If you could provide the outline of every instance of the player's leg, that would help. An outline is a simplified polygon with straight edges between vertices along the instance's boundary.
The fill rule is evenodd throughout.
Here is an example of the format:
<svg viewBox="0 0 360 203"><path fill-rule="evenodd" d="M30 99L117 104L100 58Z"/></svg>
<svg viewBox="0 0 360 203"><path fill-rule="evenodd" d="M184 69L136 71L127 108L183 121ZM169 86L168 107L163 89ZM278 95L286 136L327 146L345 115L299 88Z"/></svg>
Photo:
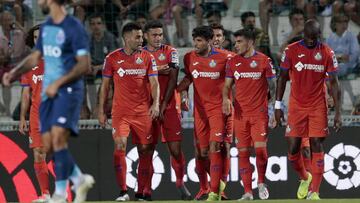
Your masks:
<svg viewBox="0 0 360 203"><path fill-rule="evenodd" d="M250 162L251 147L252 145L250 133L250 124L247 118L241 118L237 119L237 117L234 121L234 125L236 140L236 142L238 150L238 156L239 172L243 183L244 189L244 195L238 200L252 200L253 198L252 185L252 166Z"/></svg>
<svg viewBox="0 0 360 203"><path fill-rule="evenodd" d="M267 187L265 183L265 175L267 167L268 157L267 147L268 123L268 118L251 118L251 135L255 150L256 158L256 165L258 173L258 186L259 198L262 199L268 199L269 197L269 192Z"/></svg>
<svg viewBox="0 0 360 203"><path fill-rule="evenodd" d="M113 117L112 120L113 134L114 144L113 163L115 171L116 179L116 181L120 189L120 192L119 197L116 198L116 201L127 201L130 199L128 193L127 194L126 175L127 171L126 158L127 136L128 137L130 131L130 127L125 117Z"/></svg>
<svg viewBox="0 0 360 203"><path fill-rule="evenodd" d="M308 137L304 138L302 138L301 148L301 152L302 158L304 162L304 166L307 171L311 173L311 154L310 145L310 141Z"/></svg>
<svg viewBox="0 0 360 203"><path fill-rule="evenodd" d="M232 115L228 117L226 117L225 127L226 129L226 136L223 143L222 148L223 167L222 181L226 183L227 182L227 178L230 170L230 150L234 132L234 113L232 113Z"/></svg>

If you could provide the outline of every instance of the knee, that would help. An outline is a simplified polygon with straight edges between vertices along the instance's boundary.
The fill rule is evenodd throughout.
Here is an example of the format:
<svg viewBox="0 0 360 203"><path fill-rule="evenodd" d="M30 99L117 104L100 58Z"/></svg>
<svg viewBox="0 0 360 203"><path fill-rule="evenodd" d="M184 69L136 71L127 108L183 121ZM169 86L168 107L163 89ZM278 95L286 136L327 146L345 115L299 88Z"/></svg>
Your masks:
<svg viewBox="0 0 360 203"><path fill-rule="evenodd" d="M153 152L152 147L152 145L151 144L145 145L142 144L137 146L138 152L138 153L143 155L152 153Z"/></svg>
<svg viewBox="0 0 360 203"><path fill-rule="evenodd" d="M201 148L200 151L200 155L201 159L207 159L208 157L209 149L207 148Z"/></svg>
<svg viewBox="0 0 360 203"><path fill-rule="evenodd" d="M213 141L211 141L209 147L210 148L209 151L212 152L216 152L221 150L221 143Z"/></svg>
<svg viewBox="0 0 360 203"><path fill-rule="evenodd" d="M181 154L181 150L179 149L172 149L170 153L171 153L171 156L175 158L177 160L180 158Z"/></svg>
<svg viewBox="0 0 360 203"><path fill-rule="evenodd" d="M45 161L46 155L46 153L44 147L38 147L33 149L34 153L34 159L36 162Z"/></svg>
<svg viewBox="0 0 360 203"><path fill-rule="evenodd" d="M308 158L310 158L310 148L308 147L303 147L301 151L303 157Z"/></svg>
<svg viewBox="0 0 360 203"><path fill-rule="evenodd" d="M323 138L310 138L311 152L322 152L323 150L323 146L322 141L323 143Z"/></svg>
<svg viewBox="0 0 360 203"><path fill-rule="evenodd" d="M115 150L126 151L126 145L127 145L126 141L120 138L116 138L114 139L115 145Z"/></svg>

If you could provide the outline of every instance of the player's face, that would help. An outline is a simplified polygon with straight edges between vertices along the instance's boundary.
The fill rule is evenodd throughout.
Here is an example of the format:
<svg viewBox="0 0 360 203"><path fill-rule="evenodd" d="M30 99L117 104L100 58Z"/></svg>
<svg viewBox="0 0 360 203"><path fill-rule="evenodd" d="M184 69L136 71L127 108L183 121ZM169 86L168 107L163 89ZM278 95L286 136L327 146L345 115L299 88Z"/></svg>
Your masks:
<svg viewBox="0 0 360 203"><path fill-rule="evenodd" d="M104 27L104 25L101 18L99 17L95 17L97 18L92 18L90 21L90 28L93 33L99 33L103 31Z"/></svg>
<svg viewBox="0 0 360 203"><path fill-rule="evenodd" d="M308 47L312 47L316 46L316 45L320 38L321 33L320 29L320 25L317 23L315 23L311 25L309 23L304 29L304 42Z"/></svg>
<svg viewBox="0 0 360 203"><path fill-rule="evenodd" d="M216 48L222 48L222 45L225 40L224 34L222 30L220 29L213 29L214 34L213 41L213 46Z"/></svg>
<svg viewBox="0 0 360 203"><path fill-rule="evenodd" d="M253 40L249 40L242 36L237 36L235 39L235 49L237 54L242 55L246 54L246 53L253 45Z"/></svg>
<svg viewBox="0 0 360 203"><path fill-rule="evenodd" d="M247 19L246 17L243 27L246 28L253 29L255 28L256 20L255 22L255 17L248 17Z"/></svg>
<svg viewBox="0 0 360 203"><path fill-rule="evenodd" d="M146 19L144 18L137 18L136 20L136 24L137 22L142 28L143 30L144 28L146 23Z"/></svg>
<svg viewBox="0 0 360 203"><path fill-rule="evenodd" d="M140 50L142 47L143 39L143 35L142 30L132 30L132 32L127 33L127 37L126 35L128 45L130 49L135 51L136 50Z"/></svg>
<svg viewBox="0 0 360 203"><path fill-rule="evenodd" d="M35 30L33 34L34 39L33 37L34 43L35 45L39 36L39 30Z"/></svg>
<svg viewBox="0 0 360 203"><path fill-rule="evenodd" d="M48 0L38 0L38 4L41 9L43 14L46 15L50 12L50 10L48 4Z"/></svg>
<svg viewBox="0 0 360 203"><path fill-rule="evenodd" d="M220 24L221 20L220 18L214 15L212 16L211 16L207 19L208 25L216 24Z"/></svg>
<svg viewBox="0 0 360 203"><path fill-rule="evenodd" d="M145 40L146 38L148 44L153 47L156 48L160 48L161 45L163 41L163 29L161 28L152 28L154 29L149 29L149 31L145 33Z"/></svg>
<svg viewBox="0 0 360 203"><path fill-rule="evenodd" d="M207 41L205 38L201 37L195 37L194 39L193 37L193 41L195 50L196 53L201 55L205 54L208 50L210 43L210 41Z"/></svg>

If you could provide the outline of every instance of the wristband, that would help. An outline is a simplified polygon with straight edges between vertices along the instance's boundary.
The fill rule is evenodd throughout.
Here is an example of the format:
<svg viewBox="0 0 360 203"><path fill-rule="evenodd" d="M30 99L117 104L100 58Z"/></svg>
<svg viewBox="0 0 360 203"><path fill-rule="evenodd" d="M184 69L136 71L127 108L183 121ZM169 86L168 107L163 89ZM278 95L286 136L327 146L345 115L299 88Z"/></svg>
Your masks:
<svg viewBox="0 0 360 203"><path fill-rule="evenodd" d="M277 109L281 109L282 103L282 101L280 101L276 100L275 103L275 104L274 108Z"/></svg>

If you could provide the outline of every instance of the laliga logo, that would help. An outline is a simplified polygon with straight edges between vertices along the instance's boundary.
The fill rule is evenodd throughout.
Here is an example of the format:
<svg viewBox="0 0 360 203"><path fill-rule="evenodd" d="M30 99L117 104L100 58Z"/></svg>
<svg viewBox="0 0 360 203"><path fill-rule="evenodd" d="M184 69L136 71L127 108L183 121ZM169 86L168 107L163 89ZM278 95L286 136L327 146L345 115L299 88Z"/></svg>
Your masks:
<svg viewBox="0 0 360 203"><path fill-rule="evenodd" d="M351 145L344 145L343 143L339 143L330 150L328 154L325 154L324 179L331 185L335 186L337 190L347 190L353 188L357 188L360 184L360 149L355 146Z"/></svg>
<svg viewBox="0 0 360 203"><path fill-rule="evenodd" d="M132 188L137 191L137 185L138 185L136 176L133 175L133 167L137 168L136 169L136 173L137 175L137 170L138 160L139 158L136 146L127 153L126 159L127 169L126 182L128 187ZM155 151L153 156L153 160L154 174L153 174L151 186L152 186L152 190L154 190L160 185L162 177L162 174L165 173L164 165L159 156L157 151ZM132 165L137 164L134 166Z"/></svg>

